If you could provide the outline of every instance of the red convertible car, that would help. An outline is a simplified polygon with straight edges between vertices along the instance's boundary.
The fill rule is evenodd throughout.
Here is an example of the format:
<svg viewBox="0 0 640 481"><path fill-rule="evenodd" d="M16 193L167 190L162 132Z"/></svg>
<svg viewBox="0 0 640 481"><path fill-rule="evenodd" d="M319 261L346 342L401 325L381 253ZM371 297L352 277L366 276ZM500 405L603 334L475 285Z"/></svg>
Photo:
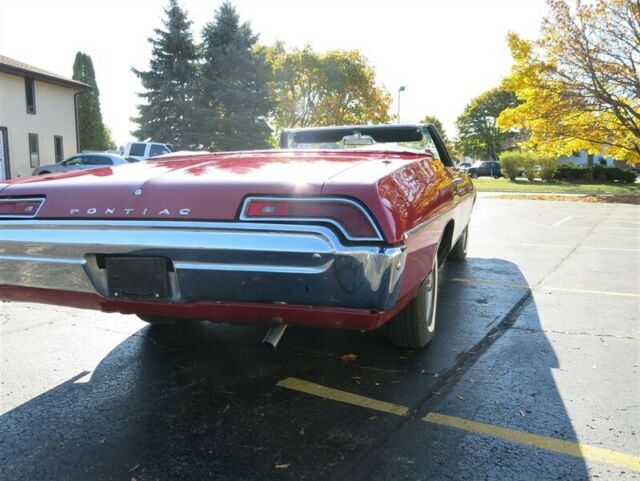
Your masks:
<svg viewBox="0 0 640 481"><path fill-rule="evenodd" d="M426 345L435 333L439 267L446 258L460 260L466 256L469 219L476 195L467 174L457 171L433 125L385 125L336 127L289 130L282 133L280 150L208 153L176 153L149 161L108 168L40 176L0 182L0 300L44 303L135 314L152 324L171 324L190 319L271 325L274 346L288 324L373 330L387 324L391 340L398 346L417 348Z"/></svg>

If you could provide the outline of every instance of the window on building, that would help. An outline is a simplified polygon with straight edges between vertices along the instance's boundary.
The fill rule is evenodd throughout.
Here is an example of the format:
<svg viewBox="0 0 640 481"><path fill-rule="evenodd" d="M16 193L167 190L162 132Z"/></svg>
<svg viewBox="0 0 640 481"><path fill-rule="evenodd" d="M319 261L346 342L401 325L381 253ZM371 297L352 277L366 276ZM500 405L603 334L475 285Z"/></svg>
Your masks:
<svg viewBox="0 0 640 481"><path fill-rule="evenodd" d="M38 135L30 133L28 139L29 137L29 143L30 161L32 169L33 168L40 166L39 148Z"/></svg>
<svg viewBox="0 0 640 481"><path fill-rule="evenodd" d="M62 161L64 157L63 148L63 140L62 136L54 136L54 144L55 162L57 163Z"/></svg>
<svg viewBox="0 0 640 481"><path fill-rule="evenodd" d="M36 112L35 89L35 85L34 80L29 78L25 78L25 83L26 105L26 110L28 114L35 114Z"/></svg>

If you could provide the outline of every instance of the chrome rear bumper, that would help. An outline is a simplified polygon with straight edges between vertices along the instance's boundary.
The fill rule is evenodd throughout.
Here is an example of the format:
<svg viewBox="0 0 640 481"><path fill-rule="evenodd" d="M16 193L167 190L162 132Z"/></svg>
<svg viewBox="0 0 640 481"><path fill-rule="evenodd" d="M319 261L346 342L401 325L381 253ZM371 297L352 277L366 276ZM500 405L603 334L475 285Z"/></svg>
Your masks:
<svg viewBox="0 0 640 481"><path fill-rule="evenodd" d="M346 245L328 228L320 226L228 222L136 221L98 221L11 220L0 222L0 285L40 288L91 293L107 297L107 275L100 261L103 255L163 256L171 260L173 269L169 274L170 303L186 303L194 301L224 301L342 307L373 310L387 310L395 305L405 262L404 248L369 245Z"/></svg>

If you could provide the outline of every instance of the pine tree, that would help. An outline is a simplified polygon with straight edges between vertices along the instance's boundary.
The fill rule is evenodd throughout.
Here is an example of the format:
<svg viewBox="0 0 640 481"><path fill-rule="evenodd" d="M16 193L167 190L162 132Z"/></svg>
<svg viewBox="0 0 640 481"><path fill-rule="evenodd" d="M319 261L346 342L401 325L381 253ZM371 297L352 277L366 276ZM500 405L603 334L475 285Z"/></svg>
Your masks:
<svg viewBox="0 0 640 481"><path fill-rule="evenodd" d="M240 150L270 147L267 140L272 132L266 121L273 107L267 88L271 73L263 52L256 48L258 37L253 34L248 23L240 24L239 15L231 3L225 1L215 13L213 20L206 25L203 31L203 43L201 48L204 62L200 79L199 94L196 110L196 124L199 138L205 149L224 150Z"/></svg>
<svg viewBox="0 0 640 481"><path fill-rule="evenodd" d="M99 97L99 90L97 86L96 77L91 57L83 52L77 52L73 66L73 79L94 87L90 90L79 94L77 99L79 134L79 142L80 150L105 150L115 148L115 144L111 138L108 130L103 122L100 106Z"/></svg>
<svg viewBox="0 0 640 481"><path fill-rule="evenodd" d="M163 21L164 29L155 29L156 38L148 38L153 47L149 71L132 70L141 80L145 92L137 94L147 102L138 106L139 117L131 119L140 126L132 134L139 139L170 143L177 149L197 147L199 143L194 136L192 121L194 105L194 87L197 75L197 51L191 31L192 22L188 20L186 12L178 5L177 0L171 0L165 11L167 18Z"/></svg>

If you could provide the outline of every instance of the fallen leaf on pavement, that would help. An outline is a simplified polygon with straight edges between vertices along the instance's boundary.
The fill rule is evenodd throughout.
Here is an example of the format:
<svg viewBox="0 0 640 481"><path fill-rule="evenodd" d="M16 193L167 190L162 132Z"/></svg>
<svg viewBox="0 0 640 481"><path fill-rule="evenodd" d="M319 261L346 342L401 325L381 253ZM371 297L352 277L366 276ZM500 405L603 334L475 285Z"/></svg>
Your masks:
<svg viewBox="0 0 640 481"><path fill-rule="evenodd" d="M140 464L137 464L128 470L130 471L128 472L132 472L136 470L140 467Z"/></svg>
<svg viewBox="0 0 640 481"><path fill-rule="evenodd" d="M350 354L345 354L340 357L340 359L346 362L352 362L356 360L357 359L357 355L353 353L348 353Z"/></svg>
<svg viewBox="0 0 640 481"><path fill-rule="evenodd" d="M276 469L285 469L289 467L291 463L281 464L276 463L275 466Z"/></svg>

